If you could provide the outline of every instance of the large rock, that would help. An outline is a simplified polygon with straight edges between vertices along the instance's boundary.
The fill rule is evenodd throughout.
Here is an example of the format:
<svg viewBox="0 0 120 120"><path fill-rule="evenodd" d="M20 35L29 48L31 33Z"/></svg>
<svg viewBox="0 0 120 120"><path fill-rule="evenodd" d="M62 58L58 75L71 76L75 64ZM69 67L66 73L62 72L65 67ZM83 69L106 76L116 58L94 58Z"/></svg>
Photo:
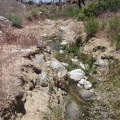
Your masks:
<svg viewBox="0 0 120 120"><path fill-rule="evenodd" d="M35 56L35 60L37 64L44 64L45 62L44 55L42 54L40 55L36 54Z"/></svg>
<svg viewBox="0 0 120 120"><path fill-rule="evenodd" d="M73 80L76 81L80 81L83 77L84 79L85 75L84 71L83 71L80 69L77 69L73 70L69 72L68 73L69 77Z"/></svg>
<svg viewBox="0 0 120 120"><path fill-rule="evenodd" d="M50 61L46 62L47 66L48 66L53 69L54 72L58 72L63 70L67 70L66 69L62 63L56 60L54 61Z"/></svg>
<svg viewBox="0 0 120 120"><path fill-rule="evenodd" d="M80 114L81 116L80 112L79 107L75 101L69 100L67 103L65 113L64 111L64 116L67 120L69 117L69 120L80 120Z"/></svg>
<svg viewBox="0 0 120 120"><path fill-rule="evenodd" d="M60 49L59 54L63 54L64 52L65 51L61 50Z"/></svg>
<svg viewBox="0 0 120 120"><path fill-rule="evenodd" d="M81 88L88 89L90 89L92 87L92 83L84 79L82 79L78 82L77 86Z"/></svg>
<svg viewBox="0 0 120 120"><path fill-rule="evenodd" d="M78 59L71 58L71 59L73 63L77 63L78 61Z"/></svg>
<svg viewBox="0 0 120 120"><path fill-rule="evenodd" d="M6 22L9 23L11 22L5 18L6 17L0 16L0 21Z"/></svg>
<svg viewBox="0 0 120 120"><path fill-rule="evenodd" d="M39 75L40 79L40 85L43 87L47 87L48 85L48 81L47 83L48 79L46 72L42 71L43 72Z"/></svg>
<svg viewBox="0 0 120 120"><path fill-rule="evenodd" d="M84 100L94 100L95 96L94 89L88 90L81 88L77 87L77 90L80 97Z"/></svg>
<svg viewBox="0 0 120 120"><path fill-rule="evenodd" d="M46 25L50 25L54 24L54 21L50 19L45 19L45 23Z"/></svg>
<svg viewBox="0 0 120 120"><path fill-rule="evenodd" d="M50 46L46 46L44 49L44 51L50 54L51 54L51 50Z"/></svg>

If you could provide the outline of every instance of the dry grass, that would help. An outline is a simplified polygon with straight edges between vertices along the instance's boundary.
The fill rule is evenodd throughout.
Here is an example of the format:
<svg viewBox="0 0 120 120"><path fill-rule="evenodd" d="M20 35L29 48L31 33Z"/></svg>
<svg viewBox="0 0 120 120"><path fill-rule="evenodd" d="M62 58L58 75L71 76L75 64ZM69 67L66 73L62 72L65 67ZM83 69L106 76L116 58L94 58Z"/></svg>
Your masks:
<svg viewBox="0 0 120 120"><path fill-rule="evenodd" d="M4 15L2 16L6 15L6 14L11 12L12 13L19 15L24 15L25 14L25 10L26 10L24 5L19 2L18 2L15 0L1 0L0 3L0 15Z"/></svg>
<svg viewBox="0 0 120 120"><path fill-rule="evenodd" d="M26 34L25 35L18 33L14 33L13 28L11 28L9 24L4 23L0 22L0 29L3 33L2 32L2 36L0 36L0 116L2 116L6 113L2 112L4 107L8 108L9 106L9 105L13 104L13 101L15 101L15 97L19 95L19 94L24 92L23 91L21 80L20 80L18 75L20 75L20 66L22 61L23 63L23 59L24 58L20 57L27 53L26 49L30 49L34 46L45 47L45 45L40 38L38 38L33 34L30 35Z"/></svg>

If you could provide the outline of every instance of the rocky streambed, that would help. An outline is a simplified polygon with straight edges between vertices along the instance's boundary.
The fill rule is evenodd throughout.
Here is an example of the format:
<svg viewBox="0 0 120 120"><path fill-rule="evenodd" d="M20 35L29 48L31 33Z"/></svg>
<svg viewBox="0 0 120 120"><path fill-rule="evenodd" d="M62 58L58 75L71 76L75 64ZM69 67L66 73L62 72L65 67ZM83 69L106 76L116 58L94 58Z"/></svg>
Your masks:
<svg viewBox="0 0 120 120"><path fill-rule="evenodd" d="M53 40L49 41L47 37L47 43L51 46L48 46L41 51L41 49L35 50L39 52L34 52L27 55L26 56L25 58L30 60L31 61L33 65L30 67L28 64L27 72L32 66L36 65L40 66L40 71L36 69L36 73L38 78L36 78L37 82L35 81L31 81L26 84L28 99L25 104L26 106L26 110L29 109L26 112L26 115L22 117L22 120L31 119L33 119L34 113L38 114L38 119L63 119L75 120L84 119L88 117L89 119L89 112L91 112L89 108L92 107L93 101L97 99L94 89L94 78L89 74L92 74L93 70L92 69L98 64L94 59L92 56L86 56L85 60L89 59L88 63L83 61L80 57L75 55L83 55L82 51L80 51L80 47L83 47L79 45L78 41L71 46L65 42L60 42L58 38L55 43ZM42 99L42 97L40 93L44 95L44 100L43 104L41 100L34 100L38 98ZM35 107L33 107L35 110L29 110L32 108L26 104L30 104ZM33 105L32 104L31 99L35 102ZM41 108L41 104L46 106ZM44 112L41 113L41 109L42 111L45 107ZM37 106L40 108L37 108L39 110L36 110L36 107ZM35 103L37 102L39 103L35 106ZM35 94L39 96L39 97L35 96ZM87 64L90 62L92 64ZM38 113L35 112L38 111Z"/></svg>
<svg viewBox="0 0 120 120"><path fill-rule="evenodd" d="M24 94L21 99L19 99L23 101L24 114L21 110L13 112L13 117L10 117L10 119L23 120L81 120L79 119L86 120L101 120L101 119L105 120L107 119L112 120L115 118L119 118L119 115L116 117L112 107L111 107L109 102L114 101L111 97L111 92L108 86L107 77L108 74L110 61L114 61L109 57L103 56L106 51L100 50L104 47L95 46L95 45L91 46L91 43L86 43L86 38L87 36L83 28L83 24L75 21L70 20L59 22L49 20L45 20L43 27L39 32L35 29L39 29L39 26L32 29L37 31L38 33L42 31L41 36L45 42L45 47L33 46L28 49L22 49L22 51L27 51L22 57L23 61L20 65L20 72L18 76L21 82L21 86L24 88ZM3 115L3 119L7 120L9 118ZM95 55L93 51L92 47L95 47ZM25 30L32 32L31 28ZM49 32L51 28L53 31ZM82 31L79 31L81 27ZM108 99L109 97L111 101L109 101ZM91 42L96 42L94 40ZM90 45L90 50L88 49ZM117 92L115 93L119 96ZM20 104L17 105L20 106Z"/></svg>

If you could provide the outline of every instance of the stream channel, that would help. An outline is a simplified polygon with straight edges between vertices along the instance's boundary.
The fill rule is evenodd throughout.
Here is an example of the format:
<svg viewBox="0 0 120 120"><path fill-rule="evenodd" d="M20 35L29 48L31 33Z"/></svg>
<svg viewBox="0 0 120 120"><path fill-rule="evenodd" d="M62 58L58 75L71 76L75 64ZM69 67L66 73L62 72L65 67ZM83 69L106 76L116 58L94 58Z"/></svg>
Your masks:
<svg viewBox="0 0 120 120"><path fill-rule="evenodd" d="M89 109L92 105L92 101L88 100L87 101L81 98L81 97L78 91L79 91L79 88L77 86L77 82L76 82L72 80L70 80L69 83L69 85L67 89L68 95L67 104L66 106L65 119L68 120L69 117L69 120L88 120L90 116L90 109ZM82 49L81 39L76 40L76 42L71 46L67 45L69 44L61 45L60 41L61 43L60 39L58 38L59 40L57 41L54 40L55 38L52 40L48 40L47 42L51 48L53 53L55 57L58 61L63 62L68 64L67 70L70 71L76 69L81 69L80 62L82 62L78 55L81 53L79 52L83 50ZM72 59L73 57L73 60L77 60L76 62L72 61ZM62 51L61 53L59 52Z"/></svg>

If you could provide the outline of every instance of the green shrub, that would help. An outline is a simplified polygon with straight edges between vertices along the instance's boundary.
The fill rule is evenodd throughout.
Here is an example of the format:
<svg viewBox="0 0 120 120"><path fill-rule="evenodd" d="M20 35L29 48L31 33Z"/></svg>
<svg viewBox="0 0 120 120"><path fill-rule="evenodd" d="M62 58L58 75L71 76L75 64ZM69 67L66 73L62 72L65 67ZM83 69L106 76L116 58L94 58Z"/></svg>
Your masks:
<svg viewBox="0 0 120 120"><path fill-rule="evenodd" d="M97 12L98 4L96 3L91 3L89 4L85 7L83 9L83 13L86 14L84 15L88 17L97 16L98 10Z"/></svg>
<svg viewBox="0 0 120 120"><path fill-rule="evenodd" d="M32 14L28 15L27 19L31 21L33 21L33 19L34 19L32 15L30 15Z"/></svg>
<svg viewBox="0 0 120 120"><path fill-rule="evenodd" d="M120 49L120 17L116 17L112 19L109 21L109 31L110 31L109 35L113 45L114 43L116 47L116 49Z"/></svg>
<svg viewBox="0 0 120 120"><path fill-rule="evenodd" d="M23 27L22 26L22 18L20 16L11 14L8 14L7 16L8 20L10 20L12 24L12 26L19 28Z"/></svg>
<svg viewBox="0 0 120 120"><path fill-rule="evenodd" d="M93 2L95 3L91 3L86 6L83 8L82 9L79 13L77 17L79 21L80 20L86 20L88 18L94 17L98 16L99 10L98 9L99 7L97 2Z"/></svg>
<svg viewBox="0 0 120 120"><path fill-rule="evenodd" d="M96 17L105 11L109 11L113 12L119 10L120 8L120 0L98 0L98 1L90 3L84 7L82 9L79 13L77 17L79 21L80 20L83 20L87 18Z"/></svg>
<svg viewBox="0 0 120 120"><path fill-rule="evenodd" d="M85 21L85 29L86 31L89 36L93 36L98 32L99 28L99 21L97 19L93 18L90 18L92 19L87 19L89 20Z"/></svg>
<svg viewBox="0 0 120 120"><path fill-rule="evenodd" d="M81 10L78 15L77 18L77 20L82 20L82 21L86 19L86 17L82 10Z"/></svg>

